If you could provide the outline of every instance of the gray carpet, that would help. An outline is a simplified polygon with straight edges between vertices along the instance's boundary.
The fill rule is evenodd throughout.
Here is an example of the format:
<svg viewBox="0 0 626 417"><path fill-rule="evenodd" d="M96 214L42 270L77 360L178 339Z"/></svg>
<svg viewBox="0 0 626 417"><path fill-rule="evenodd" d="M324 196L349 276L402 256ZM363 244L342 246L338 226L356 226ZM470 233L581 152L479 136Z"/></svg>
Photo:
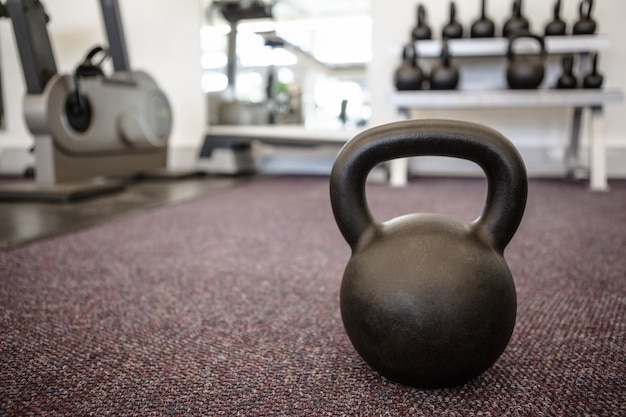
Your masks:
<svg viewBox="0 0 626 417"><path fill-rule="evenodd" d="M590 193L584 185L557 181L530 181L527 214L505 254L514 275L518 293L518 319L511 342L496 364L475 381L453 389L421 390L392 383L371 370L354 351L343 329L337 300L341 274L350 253L331 216L327 178L265 178L189 202L133 214L63 236L0 252L0 416L155 415L256 416L416 415L459 416L626 416L626 182L611 182L611 193ZM408 212L433 211L471 220L479 214L486 191L485 181L469 179L421 179L400 190L372 184L367 190L373 213L381 220Z"/></svg>

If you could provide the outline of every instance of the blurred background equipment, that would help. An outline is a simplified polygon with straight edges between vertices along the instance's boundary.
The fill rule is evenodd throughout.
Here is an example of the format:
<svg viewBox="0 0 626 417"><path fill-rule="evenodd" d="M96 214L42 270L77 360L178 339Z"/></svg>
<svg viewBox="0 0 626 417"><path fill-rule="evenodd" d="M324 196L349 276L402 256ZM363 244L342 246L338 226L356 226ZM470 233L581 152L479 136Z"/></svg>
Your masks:
<svg viewBox="0 0 626 417"><path fill-rule="evenodd" d="M131 69L117 0L101 0L100 4L108 41L108 47L95 47L77 67L73 74L59 74L46 26L49 19L40 0L7 0L6 15L12 22L27 89L27 94L24 100L24 115L28 129L35 137L35 181L4 184L0 192L1 198L71 199L120 189L123 185L118 181L103 178L128 176L153 171L165 171L167 158L167 144L172 125L173 117L168 99L148 73ZM112 60L113 72L106 75L102 65L109 56Z"/></svg>

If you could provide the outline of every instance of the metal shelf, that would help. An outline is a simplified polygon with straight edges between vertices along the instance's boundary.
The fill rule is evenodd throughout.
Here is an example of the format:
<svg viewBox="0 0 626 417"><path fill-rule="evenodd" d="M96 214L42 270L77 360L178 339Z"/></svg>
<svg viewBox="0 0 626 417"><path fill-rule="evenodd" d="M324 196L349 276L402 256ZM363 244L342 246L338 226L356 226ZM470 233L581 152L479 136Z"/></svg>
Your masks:
<svg viewBox="0 0 626 417"><path fill-rule="evenodd" d="M395 92L391 97L391 102L397 107L403 109L416 109L485 108L556 107L587 107L600 106L607 103L620 103L625 99L622 91L618 89L611 89L587 90L583 89L567 90L546 90L508 90L444 91L425 91Z"/></svg>
<svg viewBox="0 0 626 417"><path fill-rule="evenodd" d="M205 132L205 137L222 139L255 140L269 144L282 145L327 144L343 144L364 129L311 129L300 126L246 126L224 125L214 125L207 128Z"/></svg>
<svg viewBox="0 0 626 417"><path fill-rule="evenodd" d="M577 159L581 133L582 113L584 109L589 111L589 133L591 145L589 167L590 189L599 191L608 189L606 170L606 149L601 127L603 105L609 103L621 103L624 99L623 91L619 89L606 89L588 90L584 89L562 90L544 88L535 90L513 90L509 89L434 91L396 91L390 95L390 102L401 111L413 109L448 109L545 108L574 108L571 130L571 136L567 160L568 172L573 173L578 164ZM588 54L610 48L610 42L607 37L599 35L545 37L546 52L553 55L568 54L587 54L581 63L588 62ZM489 38L487 39L453 39L448 41L450 54L455 58L494 58L506 56L510 41L505 38ZM438 58L441 54L442 40L429 40L415 42L419 58ZM406 161L392 161L390 175L392 185L400 186L406 183L407 170ZM516 47L516 54L536 53L538 49L536 39L520 40Z"/></svg>
<svg viewBox="0 0 626 417"><path fill-rule="evenodd" d="M545 37L546 49L547 53L552 54L563 54L584 53L605 50L610 47L610 41L606 36L598 35L577 35L575 36L563 36ZM448 41L450 53L453 57L478 57L501 56L506 55L508 44L508 38L490 38L478 39L465 38L461 39L452 39ZM425 58L433 58L440 57L442 40L424 40L415 42L419 56ZM520 40L520 44L524 43Z"/></svg>

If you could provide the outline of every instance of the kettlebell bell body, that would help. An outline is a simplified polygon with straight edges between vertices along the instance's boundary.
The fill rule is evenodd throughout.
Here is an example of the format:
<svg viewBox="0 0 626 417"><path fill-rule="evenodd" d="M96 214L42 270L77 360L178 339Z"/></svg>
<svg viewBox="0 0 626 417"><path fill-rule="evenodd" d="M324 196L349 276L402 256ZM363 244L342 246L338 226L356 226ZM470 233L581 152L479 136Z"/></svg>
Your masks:
<svg viewBox="0 0 626 417"><path fill-rule="evenodd" d="M431 70L430 79L430 90L452 90L457 88L460 76L458 68L454 66L451 62L447 38L442 41L442 49L440 63Z"/></svg>
<svg viewBox="0 0 626 417"><path fill-rule="evenodd" d="M582 0L579 6L579 20L574 24L572 33L575 35L590 35L595 33L597 26L596 22L591 16L593 5L593 0ZM585 11L585 6L587 7Z"/></svg>
<svg viewBox="0 0 626 417"><path fill-rule="evenodd" d="M464 383L480 375L496 361L507 345L514 327L516 315L516 293L511 273L503 257L504 249L513 236L523 216L527 191L526 171L520 155L509 141L494 130L473 123L442 120L411 120L375 127L356 136L342 148L331 172L330 193L333 212L339 228L353 252L345 270L340 288L340 305L343 322L348 336L356 350L368 364L385 377L404 384L426 388L448 387ZM434 155L463 158L476 162L486 173L488 184L487 200L482 213L475 222L466 223L438 214L409 214L380 224L372 218L365 196L365 180L369 171L378 163L400 157Z"/></svg>
<svg viewBox="0 0 626 417"><path fill-rule="evenodd" d="M489 38L494 37L495 33L495 24L492 20L487 17L486 12L486 0L482 0L481 9L481 14L480 18L475 21L472 25L470 29L470 34L471 38Z"/></svg>
<svg viewBox="0 0 626 417"><path fill-rule="evenodd" d="M598 89L602 87L604 81L604 77L598 70L598 62L599 56L597 53L593 55L592 62L592 66L591 71L584 76L583 81L583 88L590 89Z"/></svg>
<svg viewBox="0 0 626 417"><path fill-rule="evenodd" d="M450 4L449 21L442 30L442 39L454 39L463 37L463 27L460 22L456 18L456 6L454 1L451 1Z"/></svg>
<svg viewBox="0 0 626 417"><path fill-rule="evenodd" d="M511 89L536 89L543 81L545 72L544 63L546 52L544 39L542 37L528 33L519 33L510 37L508 47L507 56L509 63L506 74L507 82ZM515 54L514 49L515 44L521 39L526 39L528 38L536 40L540 48L540 53L521 56Z"/></svg>
<svg viewBox="0 0 626 417"><path fill-rule="evenodd" d="M417 52L414 44L411 43L404 46L401 65L396 70L394 76L394 85L398 91L417 90L421 90L424 78L424 74L423 72L417 63Z"/></svg>
<svg viewBox="0 0 626 417"><path fill-rule="evenodd" d="M560 15L561 5L561 0L557 0L554 7L553 18L546 26L544 32L546 36L562 36L566 34L567 25L565 21L561 19Z"/></svg>
<svg viewBox="0 0 626 417"><path fill-rule="evenodd" d="M513 3L513 9L512 16L504 23L502 33L503 37L509 37L521 32L529 31L530 27L529 21L523 16L522 9L522 0L515 0Z"/></svg>
<svg viewBox="0 0 626 417"><path fill-rule="evenodd" d="M572 55L567 55L562 58L562 73L559 77L557 81L557 89L572 89L578 87L578 81L576 77L573 72L573 68L574 58Z"/></svg>
<svg viewBox="0 0 626 417"><path fill-rule="evenodd" d="M411 38L414 42L418 40L427 40L432 38L432 32L427 22L427 19L425 7L421 4L417 8L417 23L413 30L412 29Z"/></svg>

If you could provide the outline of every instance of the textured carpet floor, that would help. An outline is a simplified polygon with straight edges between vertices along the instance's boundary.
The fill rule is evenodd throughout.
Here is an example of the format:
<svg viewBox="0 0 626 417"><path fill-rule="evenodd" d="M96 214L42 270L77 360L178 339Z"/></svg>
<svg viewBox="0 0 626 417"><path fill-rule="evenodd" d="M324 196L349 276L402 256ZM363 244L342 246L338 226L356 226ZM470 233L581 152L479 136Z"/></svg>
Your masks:
<svg viewBox="0 0 626 417"><path fill-rule="evenodd" d="M327 178L267 178L184 204L147 211L74 233L0 253L0 416L202 415L211 416L317 415L560 416L626 416L626 182L614 182L612 193L590 193L584 185L553 181L531 181L526 217L505 254L514 275L518 293L518 319L512 341L495 365L479 378L457 389L419 390L389 382L370 369L354 351L343 330L338 303L339 283L350 252L334 223L330 209ZM422 179L401 190L373 184L367 189L372 211L380 220L415 211L433 211L471 220L480 213L487 186L482 180Z"/></svg>

